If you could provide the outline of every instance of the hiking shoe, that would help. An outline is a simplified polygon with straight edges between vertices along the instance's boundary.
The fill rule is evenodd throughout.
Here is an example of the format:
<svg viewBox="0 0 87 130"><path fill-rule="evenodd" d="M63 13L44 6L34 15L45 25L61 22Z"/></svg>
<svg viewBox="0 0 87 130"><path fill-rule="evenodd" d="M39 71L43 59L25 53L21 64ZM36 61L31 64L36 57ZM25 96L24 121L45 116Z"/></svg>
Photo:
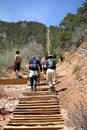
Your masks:
<svg viewBox="0 0 87 130"><path fill-rule="evenodd" d="M33 91L33 89L30 90Z"/></svg>
<svg viewBox="0 0 87 130"><path fill-rule="evenodd" d="M31 86L31 91L33 91L33 86Z"/></svg>
<svg viewBox="0 0 87 130"><path fill-rule="evenodd" d="M51 92L54 92L55 90L54 86L53 84L50 88Z"/></svg>
<svg viewBox="0 0 87 130"><path fill-rule="evenodd" d="M24 78L22 76L18 75L17 74L16 78Z"/></svg>
<svg viewBox="0 0 87 130"><path fill-rule="evenodd" d="M35 86L34 88L34 92L36 92L37 91Z"/></svg>
<svg viewBox="0 0 87 130"><path fill-rule="evenodd" d="M16 78L19 78L19 75L16 75Z"/></svg>

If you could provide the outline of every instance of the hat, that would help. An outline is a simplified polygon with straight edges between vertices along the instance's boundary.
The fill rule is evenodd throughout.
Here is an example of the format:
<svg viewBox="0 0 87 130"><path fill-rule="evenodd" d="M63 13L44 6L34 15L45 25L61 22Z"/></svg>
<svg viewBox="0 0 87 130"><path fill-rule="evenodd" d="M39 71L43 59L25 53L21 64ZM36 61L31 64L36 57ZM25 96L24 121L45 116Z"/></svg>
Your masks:
<svg viewBox="0 0 87 130"><path fill-rule="evenodd" d="M48 59L53 59L53 55L49 55L45 58Z"/></svg>

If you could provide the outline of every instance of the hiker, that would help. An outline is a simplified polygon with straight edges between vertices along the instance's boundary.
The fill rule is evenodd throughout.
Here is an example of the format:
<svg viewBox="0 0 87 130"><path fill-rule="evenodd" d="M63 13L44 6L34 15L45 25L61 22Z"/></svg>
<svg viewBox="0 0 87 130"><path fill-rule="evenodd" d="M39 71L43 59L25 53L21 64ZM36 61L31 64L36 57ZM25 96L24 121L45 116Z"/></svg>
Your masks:
<svg viewBox="0 0 87 130"><path fill-rule="evenodd" d="M19 75L19 73L22 60L21 55L20 57L20 52L18 51L17 50L15 55L14 62L14 70L16 75L16 79L17 78L21 77Z"/></svg>
<svg viewBox="0 0 87 130"><path fill-rule="evenodd" d="M46 63L46 59L47 58L43 57L41 63L44 76L46 78L47 67Z"/></svg>
<svg viewBox="0 0 87 130"><path fill-rule="evenodd" d="M38 64L38 83L40 83L40 72L42 71L42 67L40 59L37 58Z"/></svg>
<svg viewBox="0 0 87 130"><path fill-rule="evenodd" d="M51 91L54 91L54 88L56 80L56 63L53 56L49 55L51 56L49 56L45 59L47 59L47 70L46 77L46 81L49 85Z"/></svg>
<svg viewBox="0 0 87 130"><path fill-rule="evenodd" d="M41 72L42 71L42 67L40 61L40 60L33 56L29 62L29 66L28 64L29 70L29 75L31 88L31 91L34 91L32 90L36 91L37 83L38 79L40 75L39 74L39 68Z"/></svg>

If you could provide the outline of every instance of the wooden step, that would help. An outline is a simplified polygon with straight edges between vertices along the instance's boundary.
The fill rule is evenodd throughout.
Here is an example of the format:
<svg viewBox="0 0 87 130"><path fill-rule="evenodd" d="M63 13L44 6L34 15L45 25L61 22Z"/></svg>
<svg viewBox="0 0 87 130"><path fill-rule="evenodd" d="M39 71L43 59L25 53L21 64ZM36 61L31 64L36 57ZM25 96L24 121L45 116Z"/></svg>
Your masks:
<svg viewBox="0 0 87 130"><path fill-rule="evenodd" d="M49 117L49 115L47 116L43 115L45 116L39 115L40 116L36 115L34 116L32 115L28 116L30 115L22 116L24 115L19 116L21 115L16 115L12 118L10 119L15 119L16 120L17 119L22 120L20 119L24 120L27 119L31 120L31 119L35 120L35 119L39 120L52 119L63 119L63 117L61 116L54 116L50 115Z"/></svg>
<svg viewBox="0 0 87 130"><path fill-rule="evenodd" d="M30 102L26 101L28 102L18 102L20 103L16 106L20 107L18 106L22 107L20 106L34 106L32 105L37 106L46 106L55 105L59 106L59 103L57 102Z"/></svg>
<svg viewBox="0 0 87 130"><path fill-rule="evenodd" d="M43 82L37 83L37 86L41 86L48 85L43 79ZM29 81L28 86L30 86L30 82Z"/></svg>
<svg viewBox="0 0 87 130"><path fill-rule="evenodd" d="M11 126L13 125L9 126L4 126L4 130L65 130L63 128L65 127L62 125L56 125L42 126L38 126L40 125L36 126L19 126L21 125L17 126Z"/></svg>
<svg viewBox="0 0 87 130"><path fill-rule="evenodd" d="M16 78L14 79L0 79L0 85L4 85L7 84L5 85L10 84L27 84L27 78Z"/></svg>
<svg viewBox="0 0 87 130"><path fill-rule="evenodd" d="M43 115L47 114L45 115L49 114L47 115L54 114L60 114L60 111L50 110L51 111L46 111L42 110L44 111L40 111L36 110L38 111L31 111L33 110L27 112L21 111L23 112L19 111L16 111L12 114L18 115L16 114L23 115L28 115L26 114L30 115L29 114L35 115L33 114L38 115L36 114L40 115L45 114Z"/></svg>
<svg viewBox="0 0 87 130"><path fill-rule="evenodd" d="M14 115L15 119L17 117L18 118L19 117L20 118L25 117L23 118L27 117L26 118L34 117L37 118L35 117L41 118L39 117L43 118L48 117L46 118L55 117L62 117L62 115L60 114L56 114L48 115L50 114L45 115L47 114L43 115L45 114L39 115L37 114L33 116L34 115L31 114L27 115Z"/></svg>
<svg viewBox="0 0 87 130"><path fill-rule="evenodd" d="M46 108L50 108L48 109L53 108L56 110L57 107L59 110L59 105L48 105L42 106L44 105L38 106L34 106L26 105L28 106L24 105L19 106L21 105L19 105L15 108L18 109L36 109L34 110L39 109L44 109L45 111Z"/></svg>
<svg viewBox="0 0 87 130"><path fill-rule="evenodd" d="M39 101L46 100L44 101L49 100L53 100L57 101L57 98L55 97L50 97L52 96L48 97L50 96L46 97L45 96L43 97L39 96L38 98L34 97L33 98L31 97L23 97L18 100L23 101L28 100L29 102L29 100L33 101L34 100L38 101L39 99Z"/></svg>
<svg viewBox="0 0 87 130"><path fill-rule="evenodd" d="M41 99L46 98L52 98L50 97L55 98L57 99L56 95L50 95L52 94L48 95L44 95L40 94L36 95L32 94L34 95L24 96L23 96L19 99L28 98L36 98L34 99L39 98L43 98Z"/></svg>
<svg viewBox="0 0 87 130"><path fill-rule="evenodd" d="M30 122L23 122L25 123L21 122L13 122L9 123L9 125L20 126L24 126L22 125L27 126L35 126L40 125L41 126L54 125L63 125L65 123L63 121L59 122L60 121L56 122L50 121L52 122L39 122L33 123L35 122L28 123Z"/></svg>
<svg viewBox="0 0 87 130"><path fill-rule="evenodd" d="M21 98L20 96L19 102L14 112L13 111L13 116L7 125L7 126L4 127L4 130L64 130L64 120L60 110L59 103L59 99L57 97L56 93L53 93L49 91L40 91L32 92L28 90L27 92L27 90L23 92L23 96Z"/></svg>
<svg viewBox="0 0 87 130"><path fill-rule="evenodd" d="M28 96L41 95L55 95L55 93L53 93L50 91L39 91L33 92L32 90L32 92L28 89L24 91L23 94L24 96Z"/></svg>
<svg viewBox="0 0 87 130"><path fill-rule="evenodd" d="M16 123L19 124L17 123L22 124L27 124L25 123L29 124L33 123L31 124L36 124L41 123L39 124L44 123L58 123L56 124L60 123L58 124L62 123L63 125L64 121L63 119L47 119L43 120L37 119L39 120L35 119L37 120L33 119L35 120L31 119L32 120L27 119L23 120L24 119L13 119L8 123L11 124L15 123L16 125Z"/></svg>
<svg viewBox="0 0 87 130"><path fill-rule="evenodd" d="M31 111L49 111L53 110L58 111L60 109L57 107L52 107L54 106L50 107L52 106L47 107L43 106L39 107L31 107L33 106L29 107L29 106L25 108L24 107L20 108L20 106L18 109L18 107L14 110L17 111L28 111L26 112Z"/></svg>
<svg viewBox="0 0 87 130"><path fill-rule="evenodd" d="M38 101L40 100L34 101L36 100L30 101L31 100L26 100L24 101L19 101L19 104L17 105L26 104L32 104L30 105L35 104L40 104L38 103L43 104L48 104L52 103L59 104L59 101L55 100L42 100Z"/></svg>

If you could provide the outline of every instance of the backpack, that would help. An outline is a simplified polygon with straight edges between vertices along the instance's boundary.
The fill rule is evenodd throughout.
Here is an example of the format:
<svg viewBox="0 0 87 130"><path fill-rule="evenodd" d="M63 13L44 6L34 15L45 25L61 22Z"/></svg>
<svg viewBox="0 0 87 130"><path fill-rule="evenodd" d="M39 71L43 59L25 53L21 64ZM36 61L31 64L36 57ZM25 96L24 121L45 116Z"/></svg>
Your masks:
<svg viewBox="0 0 87 130"><path fill-rule="evenodd" d="M47 70L47 64L45 60L43 63L43 70Z"/></svg>
<svg viewBox="0 0 87 130"><path fill-rule="evenodd" d="M33 61L33 62L29 64L29 69L32 70L38 70L38 66L37 61Z"/></svg>
<svg viewBox="0 0 87 130"><path fill-rule="evenodd" d="M53 69L55 69L56 68L55 63L56 62L52 59L49 59L48 62L48 68Z"/></svg>

